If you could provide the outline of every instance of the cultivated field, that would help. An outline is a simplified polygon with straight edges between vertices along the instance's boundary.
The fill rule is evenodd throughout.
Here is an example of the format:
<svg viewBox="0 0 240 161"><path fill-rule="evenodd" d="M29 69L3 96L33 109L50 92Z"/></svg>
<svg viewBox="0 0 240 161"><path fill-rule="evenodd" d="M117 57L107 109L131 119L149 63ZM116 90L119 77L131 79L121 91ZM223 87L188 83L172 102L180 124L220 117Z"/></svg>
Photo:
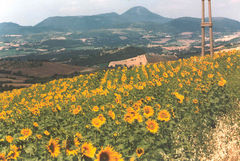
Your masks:
<svg viewBox="0 0 240 161"><path fill-rule="evenodd" d="M0 159L37 160L80 160L111 161L136 160L140 161L177 160L196 160L204 154L208 153L208 145L204 144L211 129L215 128L219 117L230 112L235 105L238 96L235 90L239 88L240 52L233 50L232 51L215 53L213 59L209 56L201 57L194 57L136 67L130 69L124 68L113 69L80 76L72 78L55 80L45 84L36 84L27 88L0 93Z"/></svg>

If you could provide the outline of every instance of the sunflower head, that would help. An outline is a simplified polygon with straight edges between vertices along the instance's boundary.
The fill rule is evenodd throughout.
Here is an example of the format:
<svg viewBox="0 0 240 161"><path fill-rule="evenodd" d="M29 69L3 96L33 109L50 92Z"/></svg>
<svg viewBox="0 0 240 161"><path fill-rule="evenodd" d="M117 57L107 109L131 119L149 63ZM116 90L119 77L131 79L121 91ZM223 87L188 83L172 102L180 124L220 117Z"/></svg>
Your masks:
<svg viewBox="0 0 240 161"><path fill-rule="evenodd" d="M92 109L92 111L96 112L99 111L99 107L98 106L94 106Z"/></svg>
<svg viewBox="0 0 240 161"><path fill-rule="evenodd" d="M23 140L27 138L32 135L32 130L27 128L26 129L22 129L21 132L21 134L24 136L20 137L20 139L24 139Z"/></svg>
<svg viewBox="0 0 240 161"><path fill-rule="evenodd" d="M78 142L78 139L77 141L74 139L75 140L71 139L67 139L64 143L64 145L66 149L66 153L68 156L73 155L74 156L78 154L79 150L79 148L74 144L77 143L77 145L81 143Z"/></svg>
<svg viewBox="0 0 240 161"><path fill-rule="evenodd" d="M81 133L77 132L75 135L77 138L82 139L83 137Z"/></svg>
<svg viewBox="0 0 240 161"><path fill-rule="evenodd" d="M128 160L131 161L135 161L135 157L132 157Z"/></svg>
<svg viewBox="0 0 240 161"><path fill-rule="evenodd" d="M34 122L33 125L34 127L38 127L40 125L36 122Z"/></svg>
<svg viewBox="0 0 240 161"><path fill-rule="evenodd" d="M74 108L72 111L72 114L76 115L81 111L77 108Z"/></svg>
<svg viewBox="0 0 240 161"><path fill-rule="evenodd" d="M154 113L154 111L152 107L150 106L146 106L143 108L144 112L144 116L147 118L151 117Z"/></svg>
<svg viewBox="0 0 240 161"><path fill-rule="evenodd" d="M47 149L51 156L53 157L57 157L60 153L60 145L58 144L59 140L57 139L53 139L51 138L49 142L48 141Z"/></svg>
<svg viewBox="0 0 240 161"><path fill-rule="evenodd" d="M66 153L68 156L72 156L70 155L75 156L78 154L78 149L71 149L73 150L69 149L66 149Z"/></svg>
<svg viewBox="0 0 240 161"><path fill-rule="evenodd" d="M104 114L99 114L97 118L102 122L103 125L106 121L106 118L102 115Z"/></svg>
<svg viewBox="0 0 240 161"><path fill-rule="evenodd" d="M136 151L137 156L140 157L144 154L144 149L142 148L137 148Z"/></svg>
<svg viewBox="0 0 240 161"><path fill-rule="evenodd" d="M158 123L154 120L150 120L150 119L146 121L147 127L146 128L152 133L157 133L159 127Z"/></svg>
<svg viewBox="0 0 240 161"><path fill-rule="evenodd" d="M83 155L89 157L89 158L93 158L95 154L96 150L96 148L90 143L84 143L81 148L81 151Z"/></svg>
<svg viewBox="0 0 240 161"><path fill-rule="evenodd" d="M195 105L196 103L197 105L198 101L197 99L193 99L192 101Z"/></svg>
<svg viewBox="0 0 240 161"><path fill-rule="evenodd" d="M7 158L7 159L11 159L9 160L14 159L15 160L19 157L20 153L18 150L18 147L15 145L11 145L10 147L11 151L8 153Z"/></svg>
<svg viewBox="0 0 240 161"><path fill-rule="evenodd" d="M7 136L6 137L6 141L10 143L14 142L13 141L13 137L9 135Z"/></svg>
<svg viewBox="0 0 240 161"><path fill-rule="evenodd" d="M161 110L158 114L158 120L168 122L169 121L171 117L170 113L166 110Z"/></svg>
<svg viewBox="0 0 240 161"><path fill-rule="evenodd" d="M114 120L115 120L115 114L111 109L108 113L109 116Z"/></svg>
<svg viewBox="0 0 240 161"><path fill-rule="evenodd" d="M97 128L99 129L102 125L102 121L98 118L93 118L92 121L92 125Z"/></svg>
<svg viewBox="0 0 240 161"><path fill-rule="evenodd" d="M124 116L124 121L129 123L132 124L135 119L134 115L133 115L130 113L126 113Z"/></svg>
<svg viewBox="0 0 240 161"><path fill-rule="evenodd" d="M49 135L51 134L46 130L45 129L44 134L48 136Z"/></svg>
<svg viewBox="0 0 240 161"><path fill-rule="evenodd" d="M121 154L113 150L113 148L109 146L107 146L104 150L102 147L101 151L97 154L97 159L94 161L123 161L122 156Z"/></svg>
<svg viewBox="0 0 240 161"><path fill-rule="evenodd" d="M7 160L4 153L0 153L0 161L7 161Z"/></svg>
<svg viewBox="0 0 240 161"><path fill-rule="evenodd" d="M228 82L224 79L222 77L221 79L218 83L219 86L222 87Z"/></svg>
<svg viewBox="0 0 240 161"><path fill-rule="evenodd" d="M42 137L42 135L40 134L36 134L36 137L39 139L43 138Z"/></svg>

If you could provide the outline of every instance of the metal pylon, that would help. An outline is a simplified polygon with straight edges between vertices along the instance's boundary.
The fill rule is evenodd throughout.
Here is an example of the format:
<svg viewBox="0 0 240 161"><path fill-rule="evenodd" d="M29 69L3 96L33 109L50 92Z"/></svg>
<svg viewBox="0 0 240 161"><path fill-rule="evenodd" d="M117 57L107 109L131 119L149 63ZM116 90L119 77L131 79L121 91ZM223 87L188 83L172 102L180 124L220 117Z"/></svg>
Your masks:
<svg viewBox="0 0 240 161"><path fill-rule="evenodd" d="M210 43L210 53L212 57L214 52L213 49L213 28L212 30L213 26L212 20L211 5L211 0L208 0L208 8L209 16L209 20L207 23L205 20L205 0L202 0L202 20L201 24L202 34L202 51L201 56L204 56L205 54L205 28L208 27L209 27L209 35L210 35L209 39Z"/></svg>

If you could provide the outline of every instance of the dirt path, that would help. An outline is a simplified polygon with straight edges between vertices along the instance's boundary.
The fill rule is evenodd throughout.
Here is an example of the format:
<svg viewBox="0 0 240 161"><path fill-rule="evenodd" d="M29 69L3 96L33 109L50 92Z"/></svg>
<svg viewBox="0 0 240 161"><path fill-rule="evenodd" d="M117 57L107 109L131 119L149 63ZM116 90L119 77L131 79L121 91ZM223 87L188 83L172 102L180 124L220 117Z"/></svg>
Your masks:
<svg viewBox="0 0 240 161"><path fill-rule="evenodd" d="M231 78L228 83L228 90L233 91L234 95L231 97L238 98L237 102L239 102L231 111L224 116L220 117L217 122L216 128L212 129L211 133L208 135L209 141L210 142L206 142L206 143L208 147L209 154L204 156L201 160L222 161L239 161L240 159L240 72L239 70L235 72L233 72L235 73L228 77Z"/></svg>
<svg viewBox="0 0 240 161"><path fill-rule="evenodd" d="M235 110L225 116L222 117L218 120L216 128L212 130L212 131L209 136L209 140L211 140L206 144L208 144L209 150L210 155L206 155L201 158L201 160L222 161L239 161L240 159L240 103L239 103Z"/></svg>

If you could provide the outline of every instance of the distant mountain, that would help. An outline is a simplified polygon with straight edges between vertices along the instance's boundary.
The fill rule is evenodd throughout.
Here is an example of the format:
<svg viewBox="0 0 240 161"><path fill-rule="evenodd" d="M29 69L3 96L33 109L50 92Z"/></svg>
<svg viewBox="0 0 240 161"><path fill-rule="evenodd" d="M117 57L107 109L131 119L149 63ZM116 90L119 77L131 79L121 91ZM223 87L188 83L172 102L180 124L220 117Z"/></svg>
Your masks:
<svg viewBox="0 0 240 161"><path fill-rule="evenodd" d="M51 17L46 19L35 26L36 27L46 27L53 30L67 31L74 30L82 31L98 29L111 28L121 28L128 27L135 23L141 23L154 22L160 24L167 22L171 19L160 16L151 12L147 9L143 7L135 7L130 9L121 15L119 15L116 13L109 13L97 15L89 16L78 16L56 17Z"/></svg>
<svg viewBox="0 0 240 161"><path fill-rule="evenodd" d="M132 23L136 22L140 23L138 22L152 22L159 23L159 24L167 22L171 20L170 18L163 17L157 14L153 13L147 9L143 7L139 6L138 7L134 7L130 9L121 15L121 16L124 20Z"/></svg>
<svg viewBox="0 0 240 161"><path fill-rule="evenodd" d="M51 31L47 28L42 27L42 28L30 26L21 26L15 23L9 22L3 22L5 23L0 23L0 35L15 34L23 34L34 33L38 33L42 32Z"/></svg>
<svg viewBox="0 0 240 161"><path fill-rule="evenodd" d="M232 19L220 17L215 17L214 19L213 17L214 28L215 32L221 32L226 31L233 32L239 30L240 30L240 22Z"/></svg>
<svg viewBox="0 0 240 161"><path fill-rule="evenodd" d="M74 30L81 31L91 30L95 29L110 28L115 24L122 23L121 17L116 13L106 13L108 14L103 14L91 16L76 16L56 17L51 17L46 19L35 26L36 27L43 27L48 28L53 30L68 31Z"/></svg>
<svg viewBox="0 0 240 161"><path fill-rule="evenodd" d="M3 22L5 23L0 23L0 34L9 34L7 33L17 34L19 31L21 27L21 26L15 23L7 22Z"/></svg>
<svg viewBox="0 0 240 161"><path fill-rule="evenodd" d="M180 17L182 18L177 18L172 20L168 22L158 26L158 30L162 32L170 33L174 33L189 32L200 32L201 30L201 26L200 28L201 23L201 19L200 18L184 17ZM238 21L226 18L214 17L213 20L213 28L214 32L235 32L240 30L240 22L238 22ZM205 20L208 21L208 19ZM206 31L208 31L207 29Z"/></svg>
<svg viewBox="0 0 240 161"><path fill-rule="evenodd" d="M132 8L120 15L116 13L109 13L90 16L69 16L59 17L61 16L54 17L50 17L44 20L38 24L34 26L21 26L17 24L11 23L0 23L0 35L7 34L19 34L36 33L54 31L60 31L64 32L71 31L79 31L84 32L84 31L104 29L117 28L125 28L130 27L141 28L150 31L150 30L154 31L163 32L174 34L184 32L200 32L201 26L200 28L201 19L197 18L188 17L184 17L173 19L163 17L157 14L153 13L144 7L139 6ZM231 19L218 17L213 19L214 27L214 32L233 32L240 31L240 22Z"/></svg>
<svg viewBox="0 0 240 161"><path fill-rule="evenodd" d="M200 28L201 21L202 20L198 18L186 17L180 17L182 18L177 18L170 21L160 26L159 25L159 30L163 32L169 33L173 33L190 32L195 32L200 31L201 27Z"/></svg>

